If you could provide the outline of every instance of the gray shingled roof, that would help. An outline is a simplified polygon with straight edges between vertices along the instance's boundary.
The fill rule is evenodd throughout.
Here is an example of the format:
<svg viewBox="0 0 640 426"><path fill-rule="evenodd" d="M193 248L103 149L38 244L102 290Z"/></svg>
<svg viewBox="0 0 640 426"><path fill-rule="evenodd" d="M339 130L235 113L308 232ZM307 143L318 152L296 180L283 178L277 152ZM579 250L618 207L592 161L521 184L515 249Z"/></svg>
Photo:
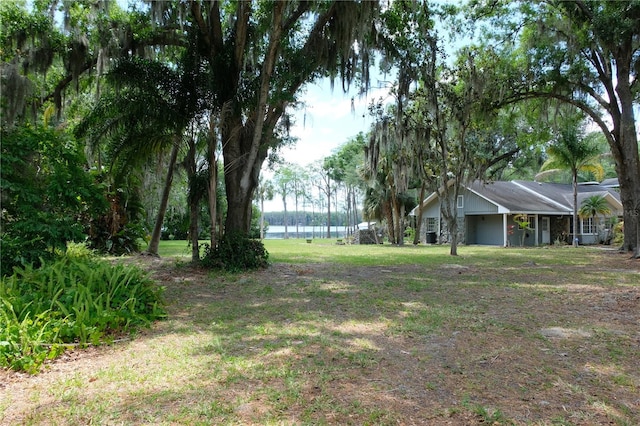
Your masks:
<svg viewBox="0 0 640 426"><path fill-rule="evenodd" d="M547 198L537 195L526 187L512 181L499 181L487 183L476 181L468 187L468 188L487 200L499 205L512 212L531 212L546 213L571 212L571 207L554 202L553 198Z"/></svg>
<svg viewBox="0 0 640 426"><path fill-rule="evenodd" d="M551 214L556 215L571 214L573 210L573 189L571 184L549 183L517 180L519 181L504 181L486 182L476 181L466 187L481 197L498 206L505 213ZM621 209L620 195L613 189L597 183L580 184L578 188L578 206L586 198L593 195L609 196L616 200ZM436 194L431 194L426 200L432 199ZM415 214L415 208L410 214Z"/></svg>
<svg viewBox="0 0 640 426"><path fill-rule="evenodd" d="M477 181L467 187L488 201L503 207L511 212L532 213L567 214L572 212L573 200L573 188L571 184L563 184L526 181L500 181L484 183ZM596 184L580 184L578 188L578 206L586 198L593 195L610 195L620 203L619 193L609 188Z"/></svg>

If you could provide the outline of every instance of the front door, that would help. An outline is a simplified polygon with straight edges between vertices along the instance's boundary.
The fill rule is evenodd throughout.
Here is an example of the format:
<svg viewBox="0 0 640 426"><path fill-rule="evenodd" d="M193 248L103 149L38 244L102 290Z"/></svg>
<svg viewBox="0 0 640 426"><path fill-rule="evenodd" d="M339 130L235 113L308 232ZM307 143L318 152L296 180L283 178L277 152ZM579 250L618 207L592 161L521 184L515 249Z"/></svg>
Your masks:
<svg viewBox="0 0 640 426"><path fill-rule="evenodd" d="M548 217L542 217L541 220L541 232L542 244L550 244L550 218Z"/></svg>

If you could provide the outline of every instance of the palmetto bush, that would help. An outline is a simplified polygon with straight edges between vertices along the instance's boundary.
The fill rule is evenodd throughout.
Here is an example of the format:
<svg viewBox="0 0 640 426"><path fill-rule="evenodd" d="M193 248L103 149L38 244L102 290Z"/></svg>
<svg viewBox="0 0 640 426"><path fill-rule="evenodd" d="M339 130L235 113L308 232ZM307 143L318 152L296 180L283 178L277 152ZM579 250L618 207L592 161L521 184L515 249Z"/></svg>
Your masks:
<svg viewBox="0 0 640 426"><path fill-rule="evenodd" d="M165 313L161 301L162 290L139 267L123 265L113 265L103 260L84 256L80 257L64 256L53 262L37 268L29 266L15 268L12 275L4 277L0 282L0 366L36 373L46 359L56 357L69 347L107 342L119 335L132 331L141 326L148 326L151 321L164 317Z"/></svg>

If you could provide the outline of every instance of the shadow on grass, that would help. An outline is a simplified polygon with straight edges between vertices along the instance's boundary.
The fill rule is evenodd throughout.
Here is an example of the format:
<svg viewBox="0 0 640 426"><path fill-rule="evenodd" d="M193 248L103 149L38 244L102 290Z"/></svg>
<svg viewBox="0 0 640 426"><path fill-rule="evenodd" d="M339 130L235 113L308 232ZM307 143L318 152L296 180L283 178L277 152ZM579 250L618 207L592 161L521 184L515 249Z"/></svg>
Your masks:
<svg viewBox="0 0 640 426"><path fill-rule="evenodd" d="M217 274L192 268L170 266L153 272L167 288L169 318L123 350L129 364L113 364L99 372L94 381L67 384L77 392L60 393L51 409L41 405L59 423L78 422L180 424L476 424L497 422L503 424L639 424L640 420L637 325L640 321L638 271L633 267L601 261L595 254L575 260L573 253L550 250L497 250L465 258L400 265L389 261L380 266L339 265L324 263L275 264L267 270L235 275Z"/></svg>

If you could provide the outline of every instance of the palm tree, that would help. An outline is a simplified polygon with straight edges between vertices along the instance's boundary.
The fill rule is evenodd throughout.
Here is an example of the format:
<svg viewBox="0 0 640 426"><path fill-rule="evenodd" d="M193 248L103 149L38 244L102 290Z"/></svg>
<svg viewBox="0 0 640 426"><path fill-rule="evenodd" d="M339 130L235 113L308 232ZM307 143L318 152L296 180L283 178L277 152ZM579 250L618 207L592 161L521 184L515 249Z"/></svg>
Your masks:
<svg viewBox="0 0 640 426"><path fill-rule="evenodd" d="M162 225L168 202L175 167L185 131L203 107L198 98L201 94L196 86L198 81L192 74L183 68L175 70L158 62L133 58L120 61L107 76L109 80L117 89L114 93L103 95L98 103L79 125L75 133L81 136L88 136L89 141L95 146L106 140L107 146L112 162L112 169L117 173L128 174L131 169L149 160L153 154L170 150L170 158L167 166L165 182L154 227L147 251L150 254L157 255Z"/></svg>
<svg viewBox="0 0 640 426"><path fill-rule="evenodd" d="M576 124L570 124L561 130L557 138L546 150L550 158L541 166L541 171L546 173L540 173L536 176L536 180L542 176L564 170L569 170L572 178L573 194L573 233L572 238L574 246L577 246L577 231L578 209L577 203L578 183L578 173L581 171L593 173L598 181L602 180L604 173L602 166L599 162L600 151L599 146L595 144L591 134L586 139Z"/></svg>
<svg viewBox="0 0 640 426"><path fill-rule="evenodd" d="M604 196L600 195L593 195L585 199L584 199L582 203L578 213L581 218L597 218L598 215L602 215L605 216L611 214L611 210Z"/></svg>

